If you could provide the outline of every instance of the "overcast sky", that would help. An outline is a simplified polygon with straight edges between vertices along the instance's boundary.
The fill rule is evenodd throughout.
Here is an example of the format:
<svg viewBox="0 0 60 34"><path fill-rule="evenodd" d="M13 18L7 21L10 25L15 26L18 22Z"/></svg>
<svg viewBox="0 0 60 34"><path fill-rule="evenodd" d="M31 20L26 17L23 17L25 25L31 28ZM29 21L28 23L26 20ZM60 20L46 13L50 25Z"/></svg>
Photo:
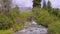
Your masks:
<svg viewBox="0 0 60 34"><path fill-rule="evenodd" d="M18 5L20 7L32 7L33 3L32 1L34 0L14 0L12 1L14 5ZM52 7L57 8L55 7L60 8L60 2L59 4L60 0L50 0L52 5ZM48 0L45 1L47 2Z"/></svg>

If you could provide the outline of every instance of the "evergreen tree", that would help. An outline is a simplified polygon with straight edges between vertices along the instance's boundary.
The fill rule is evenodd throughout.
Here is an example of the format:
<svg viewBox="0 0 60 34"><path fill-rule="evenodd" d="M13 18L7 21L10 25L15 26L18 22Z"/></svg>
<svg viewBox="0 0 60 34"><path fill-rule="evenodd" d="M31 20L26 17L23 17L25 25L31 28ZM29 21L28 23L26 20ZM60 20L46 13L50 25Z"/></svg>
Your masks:
<svg viewBox="0 0 60 34"><path fill-rule="evenodd" d="M48 12L50 12L52 8L51 6L51 2L48 0L47 6Z"/></svg>
<svg viewBox="0 0 60 34"><path fill-rule="evenodd" d="M43 4L43 8L46 9L47 8L46 3L46 1L44 0Z"/></svg>
<svg viewBox="0 0 60 34"><path fill-rule="evenodd" d="M36 7L41 7L41 1L43 0L33 0L33 8Z"/></svg>

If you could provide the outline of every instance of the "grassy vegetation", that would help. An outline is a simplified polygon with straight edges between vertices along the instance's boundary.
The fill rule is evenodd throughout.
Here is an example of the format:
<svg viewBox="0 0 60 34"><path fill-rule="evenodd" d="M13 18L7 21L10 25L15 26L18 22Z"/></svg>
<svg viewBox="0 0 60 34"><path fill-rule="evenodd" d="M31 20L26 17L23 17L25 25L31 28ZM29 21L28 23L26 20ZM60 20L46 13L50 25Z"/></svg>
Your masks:
<svg viewBox="0 0 60 34"><path fill-rule="evenodd" d="M14 31L10 29L6 30L0 30L0 34L12 34Z"/></svg>
<svg viewBox="0 0 60 34"><path fill-rule="evenodd" d="M0 14L0 31L2 29L6 29L11 28L13 24L12 20L8 17L4 15Z"/></svg>
<svg viewBox="0 0 60 34"><path fill-rule="evenodd" d="M36 11L39 11L38 13L40 13L36 16L35 20L36 20L38 24L43 24L41 25L47 26L51 23L52 23L56 20L58 19L54 16L52 15L50 15L48 11L43 9L39 9L39 10L36 8Z"/></svg>
<svg viewBox="0 0 60 34"><path fill-rule="evenodd" d="M60 34L60 9L53 9L49 11L44 9L36 8L36 7L32 9L33 10L29 12L29 11L19 13L21 12L17 9L20 9L17 7L13 9L14 10L10 12L12 13L10 13L6 15L4 15L8 12L5 12L5 14L2 13L4 12L3 10L1 14L0 12L0 34L11 34L16 31L23 29L24 27L29 25L29 23L27 22L29 19L29 17L34 17L34 18L39 25L41 24L42 25L48 27L50 34ZM11 27L12 29L13 30L10 29ZM7 8L7 10L8 10L8 9Z"/></svg>
<svg viewBox="0 0 60 34"><path fill-rule="evenodd" d="M23 27L28 25L28 22L27 24L24 22L27 22L27 18L31 16L36 16L34 17L37 23L43 25L43 26L47 26L49 30L50 34L60 34L60 30L59 32L60 28L60 16L59 18L60 14L60 11L59 13L60 9L55 9L50 11L52 12L48 12L48 10L38 8L34 8L31 12L24 12L20 13L19 18L21 19L20 24L24 25L23 24L25 25ZM16 27L18 27L17 25ZM56 12L57 11L59 12ZM15 15L15 14L14 13L14 15ZM17 16L17 15L16 14L16 16ZM20 27L21 27L21 26L20 25Z"/></svg>
<svg viewBox="0 0 60 34"><path fill-rule="evenodd" d="M24 26L28 26L29 23L27 21L30 19L28 18L34 15L32 11L29 12L26 12L20 13L20 18L23 23L24 21L23 25L24 23Z"/></svg>
<svg viewBox="0 0 60 34"><path fill-rule="evenodd" d="M35 11L38 11L39 14L37 16L35 15L36 16L35 19L37 23L42 25L48 27L48 29L50 33L51 34L60 34L60 16L59 18L60 14L60 9L52 9L49 13L48 10L40 9L36 8Z"/></svg>
<svg viewBox="0 0 60 34"><path fill-rule="evenodd" d="M8 14L8 16L5 16L0 14L0 19L2 19L2 22L6 24L7 23L7 21L9 21L10 24L10 19L13 24L12 27L11 27L13 30L10 29L6 29L6 30L0 30L0 32L1 34L12 34L14 31L17 31L23 29L24 28L24 26L28 26L27 20L28 20L28 17L30 17L33 16L38 24L42 24L43 26L47 26L49 30L50 34L60 34L60 31L59 30L60 30L60 17L59 16L60 16L60 12L59 11L60 11L60 9L54 9L54 10L51 10L51 12L48 12L48 10L40 9L40 8L34 8L33 10L29 12L27 11L27 12L21 12L20 14L19 11L17 12L18 8L14 8L14 11L12 11L12 13ZM57 13L56 11L58 11ZM6 21L6 20L8 20ZM35 17L34 16L35 16ZM1 22L1 21L0 21ZM6 23L5 23L6 22ZM1 24L0 24L1 25ZM4 24L3 24L4 25ZM4 26L5 27L5 26Z"/></svg>
<svg viewBox="0 0 60 34"><path fill-rule="evenodd" d="M56 22L49 24L48 26L50 33L51 34L60 34L60 21L56 21Z"/></svg>

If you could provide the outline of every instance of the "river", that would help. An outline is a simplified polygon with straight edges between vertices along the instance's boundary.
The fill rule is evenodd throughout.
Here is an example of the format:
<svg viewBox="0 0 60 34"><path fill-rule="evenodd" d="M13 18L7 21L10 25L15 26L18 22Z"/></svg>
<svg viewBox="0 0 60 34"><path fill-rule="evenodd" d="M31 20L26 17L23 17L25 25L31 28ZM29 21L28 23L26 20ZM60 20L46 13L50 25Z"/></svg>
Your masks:
<svg viewBox="0 0 60 34"><path fill-rule="evenodd" d="M30 23L29 21L30 24L31 25L17 32L13 33L14 34L48 34L48 28L45 27L41 25L38 25L33 19Z"/></svg>

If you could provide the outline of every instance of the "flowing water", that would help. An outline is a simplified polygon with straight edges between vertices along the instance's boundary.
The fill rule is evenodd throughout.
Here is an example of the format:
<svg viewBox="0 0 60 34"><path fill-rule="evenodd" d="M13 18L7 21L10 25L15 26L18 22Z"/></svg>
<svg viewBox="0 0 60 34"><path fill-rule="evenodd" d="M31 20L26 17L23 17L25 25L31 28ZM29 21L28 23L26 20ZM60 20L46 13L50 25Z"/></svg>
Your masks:
<svg viewBox="0 0 60 34"><path fill-rule="evenodd" d="M22 30L19 31L14 33L15 34L47 34L48 32L48 28L45 28L45 27L41 25L37 25L37 24L33 19L30 23L30 26L27 27Z"/></svg>

